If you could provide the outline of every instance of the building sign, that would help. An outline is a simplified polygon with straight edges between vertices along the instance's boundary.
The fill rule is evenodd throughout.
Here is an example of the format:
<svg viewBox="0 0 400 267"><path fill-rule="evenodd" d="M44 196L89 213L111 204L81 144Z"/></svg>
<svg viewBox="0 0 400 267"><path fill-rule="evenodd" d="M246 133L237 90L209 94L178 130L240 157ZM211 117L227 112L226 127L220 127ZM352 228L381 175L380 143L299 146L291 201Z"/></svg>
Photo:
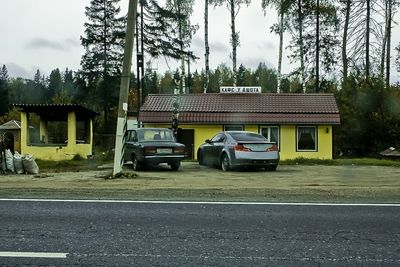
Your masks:
<svg viewBox="0 0 400 267"><path fill-rule="evenodd" d="M224 87L220 87L220 93L257 93L261 93L261 87L247 86L230 86L232 87L226 86L222 86Z"/></svg>

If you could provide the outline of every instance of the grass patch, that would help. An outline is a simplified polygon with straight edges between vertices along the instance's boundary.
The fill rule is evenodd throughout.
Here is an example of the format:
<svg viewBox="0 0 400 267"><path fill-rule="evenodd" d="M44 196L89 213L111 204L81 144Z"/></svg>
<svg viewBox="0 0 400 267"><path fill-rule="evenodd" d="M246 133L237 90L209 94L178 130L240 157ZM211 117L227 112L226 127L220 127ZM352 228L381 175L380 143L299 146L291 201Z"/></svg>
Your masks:
<svg viewBox="0 0 400 267"><path fill-rule="evenodd" d="M367 166L389 166L400 167L400 160L394 160L378 158L341 158L329 160L317 159L310 159L299 157L299 158L287 160L281 160L279 164L284 165L315 165L338 166L346 166L350 165Z"/></svg>
<svg viewBox="0 0 400 267"><path fill-rule="evenodd" d="M111 163L111 161L102 159L83 159L79 157L70 160L56 161L43 160L37 159L36 162L40 168L40 172L58 172L75 171L96 170L99 166L107 163Z"/></svg>

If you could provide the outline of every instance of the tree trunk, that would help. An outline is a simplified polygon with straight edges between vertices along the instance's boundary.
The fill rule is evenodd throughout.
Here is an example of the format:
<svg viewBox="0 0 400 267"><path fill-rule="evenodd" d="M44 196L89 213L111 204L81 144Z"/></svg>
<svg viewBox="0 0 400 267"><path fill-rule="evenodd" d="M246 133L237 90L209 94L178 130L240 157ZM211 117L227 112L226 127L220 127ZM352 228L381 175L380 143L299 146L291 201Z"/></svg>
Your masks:
<svg viewBox="0 0 400 267"><path fill-rule="evenodd" d="M280 93L281 89L281 76L282 78L281 71L282 65L283 47L283 43L284 25L284 12L282 7L281 5L280 14L280 22L279 35L280 39L279 46L278 67L277 82L277 93Z"/></svg>
<svg viewBox="0 0 400 267"><path fill-rule="evenodd" d="M388 0L383 1L385 2L385 29L383 38L382 43L381 50L380 69L380 76L382 80L384 79L385 75L385 68L386 56L386 52L387 44L386 46L388 34Z"/></svg>
<svg viewBox="0 0 400 267"><path fill-rule="evenodd" d="M370 28L371 10L371 0L366 0L367 6L367 8L366 13L367 11L366 18L366 45L365 43L366 49L366 60L365 58L366 66L366 78L369 79L370 75Z"/></svg>
<svg viewBox="0 0 400 267"><path fill-rule="evenodd" d="M210 51L208 39L208 12L209 0L205 0L205 6L204 19L205 45L205 82L204 86L203 93L207 93L208 88L209 84L209 57Z"/></svg>
<svg viewBox="0 0 400 267"><path fill-rule="evenodd" d="M300 84L301 84L303 92L304 94L306 91L306 89L304 85L305 79L305 74L304 55L304 50L303 31L303 23L302 4L302 0L298 0L298 13L299 33L299 39L300 59L300 64L301 80Z"/></svg>
<svg viewBox="0 0 400 267"><path fill-rule="evenodd" d="M180 50L181 52L181 71L179 85L179 94L186 93L185 82L185 56L183 50L184 52L183 36L183 34L182 23L180 19L178 22L179 39L181 40ZM180 14L181 14L181 8L179 4L177 4L177 13Z"/></svg>
<svg viewBox="0 0 400 267"><path fill-rule="evenodd" d="M231 31L232 53L233 73L233 82L235 86L237 82L237 64L236 60L237 46L237 35L235 27L235 5L234 0L230 0L230 4L231 20Z"/></svg>
<svg viewBox="0 0 400 267"><path fill-rule="evenodd" d="M342 51L343 71L343 79L346 80L348 76L348 68L347 49L347 45L348 33L349 25L350 15L352 0L347 0L346 3L346 12L344 26L343 34L342 47Z"/></svg>
<svg viewBox="0 0 400 267"><path fill-rule="evenodd" d="M316 8L316 69L315 71L316 75L315 79L317 80L315 82L316 88L315 87L316 93L319 93L319 75L320 57L320 47L319 42L320 36L319 38L320 26L320 21L319 0L317 0L316 5L317 5Z"/></svg>
<svg viewBox="0 0 400 267"><path fill-rule="evenodd" d="M387 47L386 52L386 78L385 80L387 89L390 85L390 71L391 47L391 38L392 32L391 34L392 22L393 4L392 0L387 0L388 4L387 24L386 35L387 33L386 42Z"/></svg>

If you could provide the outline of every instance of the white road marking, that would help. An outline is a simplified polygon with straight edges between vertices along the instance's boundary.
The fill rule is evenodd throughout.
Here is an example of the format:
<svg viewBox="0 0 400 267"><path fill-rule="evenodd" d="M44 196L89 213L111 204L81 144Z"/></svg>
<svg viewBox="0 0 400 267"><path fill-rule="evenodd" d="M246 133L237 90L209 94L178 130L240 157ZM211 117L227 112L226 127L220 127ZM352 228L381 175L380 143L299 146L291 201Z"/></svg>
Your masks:
<svg viewBox="0 0 400 267"><path fill-rule="evenodd" d="M354 206L358 207L362 206L371 207L400 207L400 203L327 203L321 202L317 203L311 202L310 203L304 202L299 203L293 202L239 202L231 201L233 202L225 201L220 202L216 201L152 201L118 200L84 200L62 199L12 199L0 198L0 201L32 202L65 202L88 203L124 203L147 204L186 204L209 205L260 205L283 206Z"/></svg>
<svg viewBox="0 0 400 267"><path fill-rule="evenodd" d="M57 253L37 252L0 252L0 257L8 257L19 258L23 257L24 258L66 258L68 253Z"/></svg>

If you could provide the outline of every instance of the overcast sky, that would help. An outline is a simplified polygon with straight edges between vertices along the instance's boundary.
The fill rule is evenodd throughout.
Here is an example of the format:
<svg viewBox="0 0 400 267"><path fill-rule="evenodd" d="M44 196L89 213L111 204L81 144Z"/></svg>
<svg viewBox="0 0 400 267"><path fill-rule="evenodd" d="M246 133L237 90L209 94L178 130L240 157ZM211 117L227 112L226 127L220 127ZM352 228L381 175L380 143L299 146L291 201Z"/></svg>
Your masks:
<svg viewBox="0 0 400 267"><path fill-rule="evenodd" d="M19 76L31 79L38 68L46 76L55 68L78 70L83 50L80 44L80 37L84 32L83 24L86 20L84 7L90 4L90 0L1 0L0 31L0 64L6 64L10 76ZM256 68L260 62L265 62L268 66L276 68L278 51L278 36L270 32L270 26L278 20L275 11L270 10L265 17L260 6L260 1L256 0L248 7L242 7L237 18L237 29L240 33L240 46L237 53L238 57L238 65L242 64L249 68ZM228 11L224 7L215 9L210 7L209 14L209 38L211 50L210 63L212 70L222 63L231 66L229 37L230 31L229 24L230 16ZM192 19L193 23L198 23L200 27L192 42L192 48L200 59L191 66L191 70L204 68L204 35L203 22L204 0L196 0L195 13ZM158 68L162 73L169 68L174 71L178 65L173 61L162 58L152 62L152 68ZM289 61L284 54L283 73L289 72L294 67ZM396 25L392 46L396 46L400 42L399 29ZM121 0L122 13L127 13L128 0ZM400 80L400 75L392 70L393 79ZM286 45L289 38L288 33L285 37Z"/></svg>

